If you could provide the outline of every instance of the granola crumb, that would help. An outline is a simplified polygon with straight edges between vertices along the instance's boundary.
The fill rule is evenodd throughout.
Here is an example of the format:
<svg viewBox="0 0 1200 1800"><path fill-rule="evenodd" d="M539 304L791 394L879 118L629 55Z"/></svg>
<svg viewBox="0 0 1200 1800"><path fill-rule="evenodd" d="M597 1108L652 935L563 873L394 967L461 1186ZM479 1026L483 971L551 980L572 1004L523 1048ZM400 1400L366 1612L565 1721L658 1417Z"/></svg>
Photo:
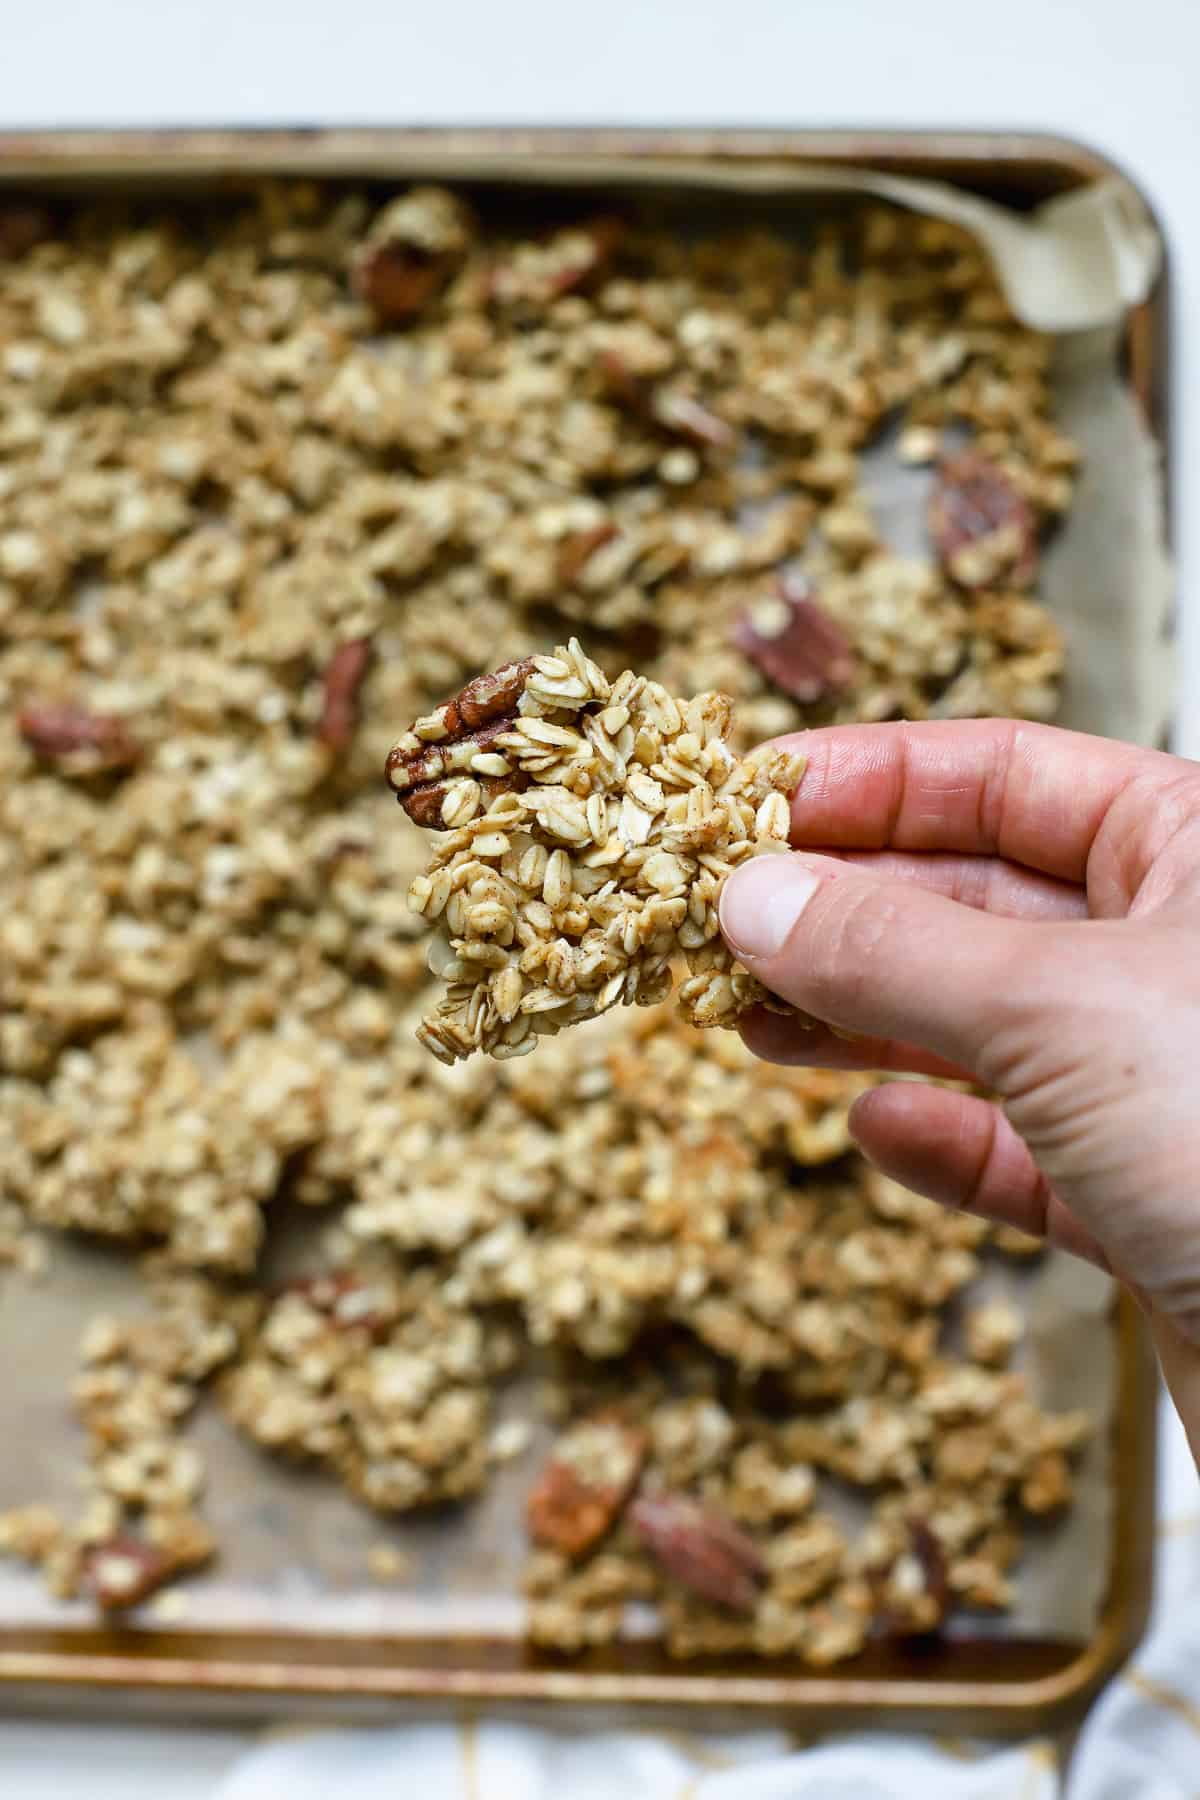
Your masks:
<svg viewBox="0 0 1200 1800"><path fill-rule="evenodd" d="M533 1436L532 1426L526 1419L512 1418L497 1423L488 1440L489 1457L496 1463L506 1463L520 1458L530 1446Z"/></svg>
<svg viewBox="0 0 1200 1800"><path fill-rule="evenodd" d="M367 1553L367 1566L372 1577L381 1582L396 1582L407 1578L412 1572L412 1557L387 1542L370 1546Z"/></svg>
<svg viewBox="0 0 1200 1800"><path fill-rule="evenodd" d="M177 1588L168 1588L152 1596L146 1607L147 1616L159 1623L168 1624L178 1623L189 1615L191 1608L190 1598L187 1594Z"/></svg>
<svg viewBox="0 0 1200 1800"><path fill-rule="evenodd" d="M969 1355L977 1361L994 1367L1006 1363L1023 1333L1023 1322L1015 1307L1008 1301L997 1299L984 1303L968 1312L965 1327L966 1343Z"/></svg>

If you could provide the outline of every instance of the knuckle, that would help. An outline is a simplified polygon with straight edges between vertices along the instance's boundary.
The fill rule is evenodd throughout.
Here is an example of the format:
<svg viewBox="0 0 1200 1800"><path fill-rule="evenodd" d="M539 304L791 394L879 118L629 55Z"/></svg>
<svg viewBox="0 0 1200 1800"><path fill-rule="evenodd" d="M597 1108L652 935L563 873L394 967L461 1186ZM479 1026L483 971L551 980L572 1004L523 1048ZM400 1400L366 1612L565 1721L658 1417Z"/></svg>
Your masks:
<svg viewBox="0 0 1200 1800"><path fill-rule="evenodd" d="M1178 860L1191 865L1195 833L1200 825L1200 773L1186 766L1166 781L1156 767L1132 779L1110 807L1097 834L1090 858L1089 883L1103 894L1111 888L1119 908L1137 911L1151 910L1157 897L1152 876L1159 862L1169 863L1168 886Z"/></svg>
<svg viewBox="0 0 1200 1800"><path fill-rule="evenodd" d="M984 748L983 769L978 791L976 824L978 844L994 849L1002 843L1010 810L1010 796L1015 774L1025 757L1027 736L1016 721L999 721L991 725Z"/></svg>
<svg viewBox="0 0 1200 1800"><path fill-rule="evenodd" d="M1022 1215L1023 1227L1035 1236L1045 1237L1050 1190L1039 1170L1021 1148L1008 1120L1002 1110L989 1105L977 1115L977 1136L970 1161L973 1165L967 1178L963 1209L989 1217L1011 1213L1016 1207Z"/></svg>
<svg viewBox="0 0 1200 1800"><path fill-rule="evenodd" d="M1182 1295L1155 1296L1167 1311L1177 1329L1190 1345L1200 1348L1200 1296L1193 1282L1184 1287Z"/></svg>
<svg viewBox="0 0 1200 1800"><path fill-rule="evenodd" d="M989 1108L981 1113L971 1112L971 1142L963 1145L966 1169L961 1203L965 1210L975 1212L986 1211L990 1200L995 1197L1001 1141L999 1114Z"/></svg>
<svg viewBox="0 0 1200 1800"><path fill-rule="evenodd" d="M974 910L986 911L996 898L999 886L999 873L995 865L985 856L962 862L955 871L949 894L951 899Z"/></svg>

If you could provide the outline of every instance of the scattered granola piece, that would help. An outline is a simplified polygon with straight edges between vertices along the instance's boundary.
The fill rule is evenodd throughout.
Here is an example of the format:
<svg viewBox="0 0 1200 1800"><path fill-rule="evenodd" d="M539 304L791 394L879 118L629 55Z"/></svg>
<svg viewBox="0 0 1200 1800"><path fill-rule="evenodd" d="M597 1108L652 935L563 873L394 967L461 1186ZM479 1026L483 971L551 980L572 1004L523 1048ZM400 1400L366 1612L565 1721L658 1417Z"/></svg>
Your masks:
<svg viewBox="0 0 1200 1800"><path fill-rule="evenodd" d="M34 1564L41 1564L59 1547L65 1534L65 1525L55 1509L41 1502L0 1512L0 1555L15 1557Z"/></svg>
<svg viewBox="0 0 1200 1800"><path fill-rule="evenodd" d="M556 232L543 241L532 241L516 246L490 269L487 284L488 303L500 307L526 307L539 311L564 296L586 289L606 271L623 233L622 221L612 216L603 216Z"/></svg>
<svg viewBox="0 0 1200 1800"><path fill-rule="evenodd" d="M973 1308L966 1315L965 1336L968 1353L975 1360L990 1366L1004 1365L1022 1335L1023 1327L1020 1315L1011 1303L1002 1299L994 1299Z"/></svg>
<svg viewBox="0 0 1200 1800"><path fill-rule="evenodd" d="M372 1578L382 1582L392 1582L405 1579L412 1571L412 1557L390 1543L380 1543L369 1547L367 1554L367 1566Z"/></svg>
<svg viewBox="0 0 1200 1800"><path fill-rule="evenodd" d="M655 1579L644 1558L610 1553L603 1549L579 1564L553 1550L536 1550L528 1562L523 1583L528 1600L527 1627L530 1640L561 1652L576 1653L590 1647L613 1643L620 1637L628 1603L651 1597Z"/></svg>
<svg viewBox="0 0 1200 1800"><path fill-rule="evenodd" d="M357 1496L381 1512L401 1511L467 1495L479 1489L488 1473L486 1446L494 1385L517 1358L513 1333L495 1320L451 1302L437 1266L410 1268L377 1252L364 1260L360 1278L341 1293L370 1294L372 1311L390 1320L385 1332L349 1329L338 1321L321 1286L314 1299L303 1286L284 1291L266 1311L241 1360L226 1376L221 1391L232 1420L262 1446L321 1462L338 1473Z"/></svg>
<svg viewBox="0 0 1200 1800"><path fill-rule="evenodd" d="M897 455L901 463L912 466L928 465L937 461L941 444L941 434L934 426L912 425L902 431L897 442Z"/></svg>
<svg viewBox="0 0 1200 1800"><path fill-rule="evenodd" d="M1020 1494L1021 1505L1029 1513L1039 1516L1060 1510L1068 1504L1072 1496L1073 1488L1070 1467L1065 1456L1059 1450L1048 1450L1038 1455L1021 1485Z"/></svg>
<svg viewBox="0 0 1200 1800"><path fill-rule="evenodd" d="M461 201L444 189L416 187L379 212L353 262L354 287L384 325L404 325L421 313L444 288L468 252L473 233L470 217Z"/></svg>
<svg viewBox="0 0 1200 1800"><path fill-rule="evenodd" d="M1037 571L1037 523L1032 507L1005 472L976 450L967 450L942 459L929 503L929 530L939 557L952 579L965 588L982 588L1001 583L1021 588L1029 585Z"/></svg>
<svg viewBox="0 0 1200 1800"><path fill-rule="evenodd" d="M532 1442L533 1430L528 1420L521 1418L510 1418L499 1422L488 1439L488 1453L492 1461L499 1463L514 1461L523 1455Z"/></svg>
<svg viewBox="0 0 1200 1800"><path fill-rule="evenodd" d="M82 1556L80 1580L82 1588L102 1610L118 1612L132 1609L157 1592L184 1570L208 1559L209 1549L198 1549L191 1555L182 1549L160 1546L129 1533L123 1533L87 1548Z"/></svg>

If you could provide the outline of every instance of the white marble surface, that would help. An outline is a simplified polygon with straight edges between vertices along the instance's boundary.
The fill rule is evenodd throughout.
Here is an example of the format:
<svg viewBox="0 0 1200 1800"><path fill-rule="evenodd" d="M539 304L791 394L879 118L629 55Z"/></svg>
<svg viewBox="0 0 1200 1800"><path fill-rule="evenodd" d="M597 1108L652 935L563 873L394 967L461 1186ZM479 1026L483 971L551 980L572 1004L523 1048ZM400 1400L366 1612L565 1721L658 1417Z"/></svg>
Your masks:
<svg viewBox="0 0 1200 1800"><path fill-rule="evenodd" d="M1200 470L1200 357L1190 324L1200 305L1200 208L1196 201L1200 9L1195 0L976 0L708 0L608 0L600 7L560 0L444 0L436 8L389 0L95 0L80 6L0 0L0 129L73 125L279 123L657 123L1038 128L1082 138L1115 158L1144 189L1167 229L1175 290L1176 511L1182 594L1188 594L1200 540L1188 517ZM12 1800L198 1800L211 1795L245 1739L237 1732L75 1727L0 1723L0 1793ZM1200 607L1182 605L1179 748L1200 755Z"/></svg>

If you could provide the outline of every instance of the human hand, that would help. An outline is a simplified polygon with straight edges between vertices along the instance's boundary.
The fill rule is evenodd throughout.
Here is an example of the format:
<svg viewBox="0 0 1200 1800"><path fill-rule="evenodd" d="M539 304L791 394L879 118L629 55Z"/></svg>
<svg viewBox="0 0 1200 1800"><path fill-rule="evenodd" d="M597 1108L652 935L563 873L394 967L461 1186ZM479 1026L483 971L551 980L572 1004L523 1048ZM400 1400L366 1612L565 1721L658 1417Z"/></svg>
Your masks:
<svg viewBox="0 0 1200 1800"><path fill-rule="evenodd" d="M1046 726L989 720L828 728L791 741L810 761L792 806L794 855L754 859L729 877L722 896L721 927L736 955L772 990L823 1024L755 1010L743 1030L755 1052L775 1062L900 1071L968 1080L996 1092L1000 1105L952 1089L908 1082L883 1084L855 1102L850 1129L868 1157L891 1177L932 1198L1042 1237L1108 1268L1134 1290L1149 1316L1167 1381L1200 1462L1200 764Z"/></svg>

